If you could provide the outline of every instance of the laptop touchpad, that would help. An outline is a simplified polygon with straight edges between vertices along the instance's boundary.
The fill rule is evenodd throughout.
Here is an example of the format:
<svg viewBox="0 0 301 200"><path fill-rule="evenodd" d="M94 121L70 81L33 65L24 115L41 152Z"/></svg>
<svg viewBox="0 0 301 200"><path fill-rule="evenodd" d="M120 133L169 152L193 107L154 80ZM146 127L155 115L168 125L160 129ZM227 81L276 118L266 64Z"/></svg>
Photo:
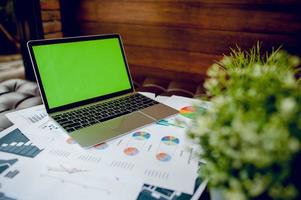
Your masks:
<svg viewBox="0 0 301 200"><path fill-rule="evenodd" d="M138 112L133 112L133 113L116 118L102 123L96 124L92 126L82 129L81 129L74 134L70 135L73 137L77 140L80 145L84 147L88 147L101 142L117 137L135 129L154 122L154 120Z"/></svg>
<svg viewBox="0 0 301 200"><path fill-rule="evenodd" d="M111 127L111 129L115 131L119 131L125 133L136 128L143 126L150 123L154 122L154 120L138 112L133 112L133 113L113 119L103 123L103 125L110 127Z"/></svg>

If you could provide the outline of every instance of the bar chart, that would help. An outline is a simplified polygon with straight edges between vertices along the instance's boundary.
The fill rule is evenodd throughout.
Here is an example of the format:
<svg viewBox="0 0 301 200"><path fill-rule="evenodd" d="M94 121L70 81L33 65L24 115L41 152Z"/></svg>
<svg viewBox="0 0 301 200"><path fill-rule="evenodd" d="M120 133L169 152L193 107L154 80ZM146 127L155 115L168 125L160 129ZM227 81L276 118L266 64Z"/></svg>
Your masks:
<svg viewBox="0 0 301 200"><path fill-rule="evenodd" d="M47 113L37 113L39 114L35 114L31 116L27 116L26 119L30 121L31 123L35 123L41 120L47 116Z"/></svg>
<svg viewBox="0 0 301 200"><path fill-rule="evenodd" d="M0 159L0 174L3 172L18 161L18 159L12 159L6 160Z"/></svg>
<svg viewBox="0 0 301 200"><path fill-rule="evenodd" d="M5 195L5 193L0 192L0 199L3 200L17 200L14 198L12 198Z"/></svg>
<svg viewBox="0 0 301 200"><path fill-rule="evenodd" d="M10 153L26 157L28 157L32 158L39 154L42 150L37 147L31 143L27 137L18 129L15 129L9 133L1 138L0 139L0 151L3 152Z"/></svg>

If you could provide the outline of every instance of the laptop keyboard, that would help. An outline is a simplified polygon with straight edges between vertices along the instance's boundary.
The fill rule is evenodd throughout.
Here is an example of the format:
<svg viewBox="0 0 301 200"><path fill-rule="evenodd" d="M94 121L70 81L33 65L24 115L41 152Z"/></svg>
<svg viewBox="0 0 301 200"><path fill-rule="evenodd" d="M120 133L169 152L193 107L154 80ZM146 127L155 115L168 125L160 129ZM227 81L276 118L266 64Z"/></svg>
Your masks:
<svg viewBox="0 0 301 200"><path fill-rule="evenodd" d="M153 100L138 93L130 96L124 97L103 103L95 104L91 106L80 109L78 109L54 116L53 117L67 132L71 132L97 123L105 121L127 114L131 113L135 111L149 107L153 105L158 104L158 102Z"/></svg>

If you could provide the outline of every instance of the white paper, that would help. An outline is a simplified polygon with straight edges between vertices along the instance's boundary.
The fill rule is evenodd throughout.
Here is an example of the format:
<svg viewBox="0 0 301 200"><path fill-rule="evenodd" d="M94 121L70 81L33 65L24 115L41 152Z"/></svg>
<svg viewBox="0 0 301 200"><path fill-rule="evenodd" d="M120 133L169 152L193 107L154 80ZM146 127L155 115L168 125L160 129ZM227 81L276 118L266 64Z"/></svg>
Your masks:
<svg viewBox="0 0 301 200"><path fill-rule="evenodd" d="M155 93L147 92L138 92L141 94L149 98L154 99L155 99L155 95L157 95Z"/></svg>
<svg viewBox="0 0 301 200"><path fill-rule="evenodd" d="M195 190L193 194L191 195L177 191L171 190L166 189L166 188L159 187L152 185L144 184L141 190L139 195L143 196L143 199L154 199L152 198L161 199L170 199L177 200L184 199L188 200L189 199L194 200L198 200L203 192L207 184L208 180L202 180L199 178L197 178L195 182L195 187L194 185ZM169 198L166 197L168 196Z"/></svg>
<svg viewBox="0 0 301 200"><path fill-rule="evenodd" d="M54 139L58 134L57 139L49 140L50 145L45 150L52 156L60 158L68 162L74 161L82 164L90 163L97 167L104 167L103 170L112 171L116 174L122 177L135 177L141 181L151 184L191 194L193 187L193 181L196 175L197 167L197 161L193 158L194 153L193 149L187 149L185 133L184 127L179 127L176 123L173 118L165 120L169 123L163 125L159 124L154 124L132 132L127 135L120 137L116 139L88 149L83 149L71 138L66 134L60 133L56 130L48 131L48 134L53 134ZM175 143L165 144L161 139L165 137L169 137L174 139ZM167 161L161 161L155 156L159 156L162 159ZM43 133L43 131L36 131L37 134ZM39 139L37 135L35 141ZM61 137L63 135L68 137Z"/></svg>
<svg viewBox="0 0 301 200"><path fill-rule="evenodd" d="M156 96L155 100L161 103L163 103L169 99L171 97L167 96L163 96L157 95L159 96Z"/></svg>
<svg viewBox="0 0 301 200"><path fill-rule="evenodd" d="M50 117L46 117L38 122L29 126L21 127L20 128L20 129L30 140L41 148L45 148L53 142L61 142L67 140L69 137L67 132L61 127Z"/></svg>
<svg viewBox="0 0 301 200"><path fill-rule="evenodd" d="M115 151L110 153L110 160L106 161L109 167L121 176L134 176L142 181L149 184L158 186L187 193L192 194L194 186L194 181L196 177L197 167L197 160L194 159L194 149L187 149L184 129L182 128L170 126L162 126L157 124L155 125L149 126L134 132L130 134L121 141ZM137 136L138 135L144 135L142 136Z"/></svg>
<svg viewBox="0 0 301 200"><path fill-rule="evenodd" d="M1 185L0 190L1 191L4 184L8 181L16 176L18 176L20 172L20 167L15 167L24 165L32 160L32 158L25 157L23 156L10 153L5 153L7 152L0 151L0 166L3 167L0 174L0 187Z"/></svg>
<svg viewBox="0 0 301 200"><path fill-rule="evenodd" d="M21 199L55 199L70 198L74 199L93 198L100 196L104 199L135 199L140 191L142 184L134 179L120 179L116 174L105 171L95 167L95 163L101 161L96 155L88 156L87 152L83 151L75 157L71 159L57 159L61 157L66 157L69 155L64 152L66 148L60 151L56 151L52 149L40 151L29 158L27 153L20 153L17 148L23 148L21 146L32 142L19 142L28 139L18 130L15 125L0 133L0 146L5 143L9 145L14 143L17 144L8 149L0 148L0 192L7 197ZM76 159L86 162L75 163Z"/></svg>
<svg viewBox="0 0 301 200"><path fill-rule="evenodd" d="M45 105L39 105L37 106L36 106L24 109L9 113L6 114L6 116L11 122L19 127L29 126L34 124L47 117L48 117L48 115L44 106Z"/></svg>
<svg viewBox="0 0 301 200"><path fill-rule="evenodd" d="M38 122L26 127L24 134L30 138L35 143L45 147L44 151L49 153L49 156L60 158L63 163L75 162L78 164L90 164L96 168L100 168L106 173L114 173L118 176L129 180L133 177L142 182L149 184L187 193L192 195L197 168L197 162L194 158L194 148L188 148L189 144L185 136L185 127L178 124L175 117L164 119L164 123L158 123L145 127L99 146L88 149L83 149L70 138L63 129L58 126L50 117L46 117ZM151 135L146 139L142 136L134 138L134 133L145 132ZM175 100L171 102L167 98L166 102L179 106L192 104L180 102ZM162 139L169 136L174 143L166 144Z"/></svg>
<svg viewBox="0 0 301 200"><path fill-rule="evenodd" d="M18 127L14 125L4 130L0 133L0 152L9 153L29 158L33 158L39 154L42 150L41 148L40 148L26 137L18 128Z"/></svg>
<svg viewBox="0 0 301 200"><path fill-rule="evenodd" d="M189 98L185 97L177 96L173 95L175 96L172 96L163 103L179 111L179 113L176 118L176 121L186 127L188 127L189 126L194 115L197 111L199 109L207 109L210 107L210 103L206 101L201 101L203 100Z"/></svg>
<svg viewBox="0 0 301 200"><path fill-rule="evenodd" d="M172 96L163 103L178 110L181 110L183 107L188 106L195 106L193 105L200 107L204 107L202 108L208 109L210 106L210 102L201 100L200 99L196 99L179 96L174 95Z"/></svg>
<svg viewBox="0 0 301 200"><path fill-rule="evenodd" d="M141 183L134 180L130 182L125 182L113 174L104 173L101 171L97 171L86 165L77 165L71 162L67 164L59 162L46 156L41 155L37 158L28 163L16 163L14 168L21 172L13 178L7 180L3 183L2 188L6 195L12 197L25 200L44 199L93 199L100 196L103 199L113 200L126 199L130 200L136 198L141 188Z"/></svg>

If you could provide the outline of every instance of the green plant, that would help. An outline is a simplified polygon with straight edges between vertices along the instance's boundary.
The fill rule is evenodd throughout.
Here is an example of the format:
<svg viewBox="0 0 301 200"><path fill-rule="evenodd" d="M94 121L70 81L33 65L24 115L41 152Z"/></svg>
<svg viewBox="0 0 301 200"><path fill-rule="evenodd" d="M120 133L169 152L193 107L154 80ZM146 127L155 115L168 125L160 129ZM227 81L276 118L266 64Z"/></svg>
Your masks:
<svg viewBox="0 0 301 200"><path fill-rule="evenodd" d="M297 71L295 67L300 64L300 59L279 49L266 53L262 56L259 43L248 51L244 51L239 48L231 50L230 56L226 56L219 62L212 65L208 71L208 78L204 85L207 91L207 95L211 97L212 106L209 110L197 112L188 131L188 135L203 148L199 156L207 161L200 171L200 176L210 178L209 186L221 189L226 199L295 199L300 198L298 192L300 185L296 172L296 165L300 166L301 144L301 93L300 80L295 77Z"/></svg>

